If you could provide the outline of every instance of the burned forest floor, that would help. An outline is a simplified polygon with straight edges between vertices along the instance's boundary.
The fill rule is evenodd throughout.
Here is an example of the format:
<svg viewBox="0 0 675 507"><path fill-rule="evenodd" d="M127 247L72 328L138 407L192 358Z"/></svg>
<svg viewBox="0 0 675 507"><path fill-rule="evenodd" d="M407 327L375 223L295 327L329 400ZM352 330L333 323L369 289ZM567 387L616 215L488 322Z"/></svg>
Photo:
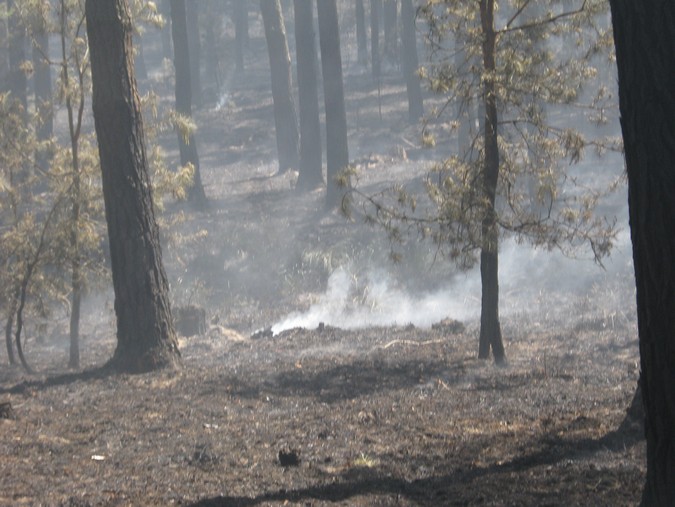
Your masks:
<svg viewBox="0 0 675 507"><path fill-rule="evenodd" d="M182 201L165 203L164 256L175 305L204 308L207 326L197 335L180 337L182 364L180 369L129 376L102 369L116 346L111 292L93 292L87 298L82 324L82 370L68 371L67 315L56 314L42 337L30 327L25 344L26 357L38 374L28 375L18 367L0 366L0 402L11 402L11 411L0 416L0 505L91 506L275 506L279 505L524 506L618 506L638 504L645 471L645 445L640 427L626 417L640 373L630 269L611 270L571 289L555 280L539 281L542 260L521 253L502 263L502 325L507 357L504 367L477 358L480 298L475 285L439 257L437 247L414 238L401 248L402 262L389 262L390 245L382 231L323 207L323 189L304 194L294 191L296 172L277 173L269 78L264 62L247 68L248 76L227 80L227 90L207 98L195 114L202 172L209 208L198 212ZM420 176L450 148L420 149L421 125L408 125L404 86L394 71L375 88L369 74L347 59L346 86L351 157L361 172L362 189ZM407 307L449 284L448 294L462 305L447 304L425 324L416 324ZM384 308L382 286L408 295L403 301L385 300L399 317L388 323L363 317ZM333 275L342 269L349 286L339 306L324 305L335 286ZM155 83L167 104L172 100L164 75L156 74ZM169 160L178 156L172 132L163 140ZM428 124L442 139L445 125ZM389 272L384 285L371 273ZM520 279L507 280L519 265Z"/></svg>

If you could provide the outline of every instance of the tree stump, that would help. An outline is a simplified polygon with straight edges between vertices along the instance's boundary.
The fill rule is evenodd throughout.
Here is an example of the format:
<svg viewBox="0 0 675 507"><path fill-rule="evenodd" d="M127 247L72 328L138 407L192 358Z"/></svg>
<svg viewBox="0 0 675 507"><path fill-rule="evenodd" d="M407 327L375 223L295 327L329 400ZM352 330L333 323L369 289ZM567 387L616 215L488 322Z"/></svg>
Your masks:
<svg viewBox="0 0 675 507"><path fill-rule="evenodd" d="M16 416L11 404L11 402L0 402L0 419L16 419Z"/></svg>

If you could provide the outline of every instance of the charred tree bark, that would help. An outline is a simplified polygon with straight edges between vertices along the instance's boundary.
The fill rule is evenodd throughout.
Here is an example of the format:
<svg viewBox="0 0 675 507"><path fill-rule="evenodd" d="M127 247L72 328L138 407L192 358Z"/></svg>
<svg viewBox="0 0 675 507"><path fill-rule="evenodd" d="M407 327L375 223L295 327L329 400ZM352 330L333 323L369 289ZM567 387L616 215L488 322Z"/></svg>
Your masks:
<svg viewBox="0 0 675 507"><path fill-rule="evenodd" d="M483 86L483 99L485 107L485 121L484 132L485 154L482 188L485 205L484 217L482 221L480 266L482 290L481 311L481 325L479 343L479 358L488 358L491 347L496 364L505 363L505 356L499 319L498 251L498 237L497 218L495 206L497 185L499 176L498 119L496 92L494 80L486 77ZM480 7L483 36L483 58L484 70L488 76L494 75L495 65L496 34L494 28L494 0L481 0Z"/></svg>
<svg viewBox="0 0 675 507"><path fill-rule="evenodd" d="M262 0L260 2L270 63L271 79L271 84L274 106L274 115L279 168L279 172L299 168L299 137L296 112L292 94L292 76L290 56L289 52L281 7L279 0Z"/></svg>
<svg viewBox="0 0 675 507"><path fill-rule="evenodd" d="M174 50L175 82L175 102L176 112L187 118L192 118L192 82L190 72L190 56L186 16L185 0L171 0L172 37ZM207 200L201 179L198 153L196 139L193 132L185 133L177 130L181 166L191 164L194 171L193 182L188 192L188 200L199 209L204 209L207 205Z"/></svg>
<svg viewBox="0 0 675 507"><path fill-rule="evenodd" d="M163 267L158 227L154 216L140 104L133 72L132 27L127 0L102 1L98 0L86 0L85 7L88 39L90 51L93 92L92 104L99 149L104 199L108 229L117 322L117 347L109 365L124 371L141 372L177 365L180 357L170 307L168 281Z"/></svg>
<svg viewBox="0 0 675 507"><path fill-rule="evenodd" d="M324 92L326 127L327 186L326 205L328 209L334 208L341 204L345 195L344 186L347 182L338 181L340 172L346 169L349 163L348 141L341 54L336 0L323 0L317 3L319 25L321 58Z"/></svg>
<svg viewBox="0 0 675 507"><path fill-rule="evenodd" d="M297 185L298 190L311 190L319 187L323 184L322 165L322 148L316 62L317 62L316 39L313 20L313 0L294 0L295 33L296 43L298 86L300 130L300 151L299 174Z"/></svg>
<svg viewBox="0 0 675 507"><path fill-rule="evenodd" d="M367 64L368 59L367 36L365 20L365 13L364 0L356 0L355 7L356 28L357 40L358 60L360 64L365 65Z"/></svg>
<svg viewBox="0 0 675 507"><path fill-rule="evenodd" d="M408 101L409 121L413 123L417 122L424 114L423 99L422 95L420 78L417 72L419 66L417 48L415 23L416 13L411 0L402 0L401 11L401 27L403 72L405 77Z"/></svg>
<svg viewBox="0 0 675 507"><path fill-rule="evenodd" d="M675 52L675 3L664 0L646 0L639 2L624 0L610 0L618 69L620 110L628 180L629 213L634 262L641 371L640 384L645 412L645 431L647 443L647 475L642 497L642 506L675 505L675 376L675 273L672 268L675 255L675 123L675 68L672 63Z"/></svg>

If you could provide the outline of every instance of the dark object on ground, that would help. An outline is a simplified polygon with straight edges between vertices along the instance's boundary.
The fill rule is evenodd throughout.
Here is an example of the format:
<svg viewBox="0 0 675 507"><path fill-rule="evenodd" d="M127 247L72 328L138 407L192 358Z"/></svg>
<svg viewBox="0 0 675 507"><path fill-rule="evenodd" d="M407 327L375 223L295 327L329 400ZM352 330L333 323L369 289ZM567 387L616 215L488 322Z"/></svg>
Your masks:
<svg viewBox="0 0 675 507"><path fill-rule="evenodd" d="M283 449L279 451L278 456L279 464L284 467L292 467L299 466L300 462L300 459L298 451L291 449Z"/></svg>
<svg viewBox="0 0 675 507"><path fill-rule="evenodd" d="M175 322L176 330L179 335L186 337L197 335L203 335L206 331L206 314L204 308L189 305L184 307L178 307L176 310Z"/></svg>
<svg viewBox="0 0 675 507"><path fill-rule="evenodd" d="M10 402L0 402L0 419L16 419L16 415Z"/></svg>
<svg viewBox="0 0 675 507"><path fill-rule="evenodd" d="M271 327L261 329L255 332L251 335L251 339L254 339L271 338L275 335L274 334Z"/></svg>

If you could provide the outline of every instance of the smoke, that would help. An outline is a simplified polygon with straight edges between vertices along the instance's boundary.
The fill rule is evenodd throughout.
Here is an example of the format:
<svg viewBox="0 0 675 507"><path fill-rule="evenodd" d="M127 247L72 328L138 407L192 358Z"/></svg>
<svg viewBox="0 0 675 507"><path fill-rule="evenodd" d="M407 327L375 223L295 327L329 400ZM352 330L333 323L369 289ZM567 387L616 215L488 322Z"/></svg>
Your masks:
<svg viewBox="0 0 675 507"><path fill-rule="evenodd" d="M276 334L288 329L299 327L306 328L316 328L320 323L345 329L356 329L374 326L413 325L417 327L429 327L434 323L449 317L460 320L476 317L479 307L475 294L476 290L467 290L474 282L467 278L466 283L461 283L462 291L457 288L421 294L409 294L394 281L393 277L381 270L370 270L364 276L365 280L361 280L357 274L345 268L340 268L332 273L328 281L326 292L305 312L294 312L272 327L272 332Z"/></svg>
<svg viewBox="0 0 675 507"><path fill-rule="evenodd" d="M409 293L396 279L381 268L368 270L365 275L359 275L360 271L341 267L331 274L325 291L307 311L293 312L271 327L274 334L296 327L315 329L320 323L344 329L356 329L377 326L404 326L410 324L424 329L446 318L464 321L476 320L480 314L481 281L479 269L475 268L467 273L454 275L445 289L420 293ZM623 231L612 256L602 269L589 260L570 259L556 252L537 250L510 240L505 241L500 250L500 313L503 317L527 314L536 315L540 318L569 318L580 301L592 300L598 308L609 305L618 308L605 308L604 311L630 310L634 304L629 235Z"/></svg>

